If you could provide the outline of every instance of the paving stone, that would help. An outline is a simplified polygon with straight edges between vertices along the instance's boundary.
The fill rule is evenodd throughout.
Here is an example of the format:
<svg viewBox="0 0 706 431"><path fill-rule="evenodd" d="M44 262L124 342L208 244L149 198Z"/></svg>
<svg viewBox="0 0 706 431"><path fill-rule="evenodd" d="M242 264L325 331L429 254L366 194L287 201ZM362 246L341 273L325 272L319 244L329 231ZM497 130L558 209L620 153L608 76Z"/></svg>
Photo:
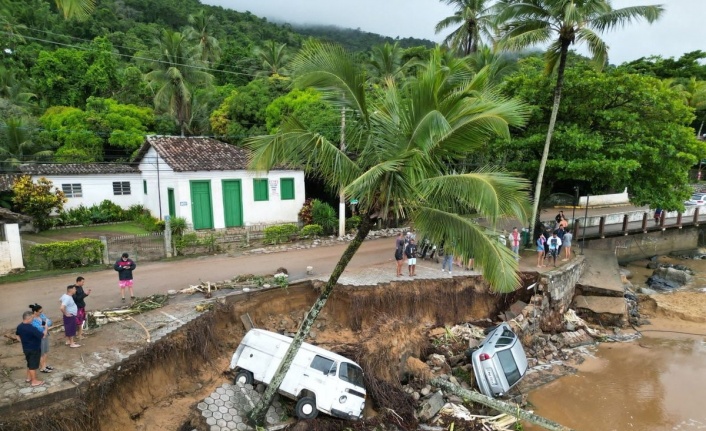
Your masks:
<svg viewBox="0 0 706 431"><path fill-rule="evenodd" d="M213 399L211 396L204 398L204 402L208 404L212 404L214 400Z"/></svg>
<svg viewBox="0 0 706 431"><path fill-rule="evenodd" d="M223 413L223 419L227 421L231 421L233 418L233 416L229 413Z"/></svg>
<svg viewBox="0 0 706 431"><path fill-rule="evenodd" d="M235 391L231 389L226 389L225 392L226 395L230 397L234 396L235 395Z"/></svg>
<svg viewBox="0 0 706 431"><path fill-rule="evenodd" d="M19 393L25 395L30 394L32 392L32 388L30 387L26 387L19 390Z"/></svg>
<svg viewBox="0 0 706 431"><path fill-rule="evenodd" d="M209 410L213 412L218 411L218 406L217 406L214 404L210 404L208 408L209 408Z"/></svg>
<svg viewBox="0 0 706 431"><path fill-rule="evenodd" d="M216 389L216 393L221 394L225 394L225 389L222 387L220 387Z"/></svg>
<svg viewBox="0 0 706 431"><path fill-rule="evenodd" d="M224 401L220 399L215 399L214 402L215 405L220 407L225 405Z"/></svg>
<svg viewBox="0 0 706 431"><path fill-rule="evenodd" d="M227 413L229 409L227 408L229 407L224 406L220 406L219 408L219 412L222 414Z"/></svg>
<svg viewBox="0 0 706 431"><path fill-rule="evenodd" d="M212 417L216 419L217 420L222 419L222 413L218 411L215 412L214 411Z"/></svg>
<svg viewBox="0 0 706 431"><path fill-rule="evenodd" d="M248 429L248 426L244 423L241 422L236 425L236 429L240 431L244 431Z"/></svg>
<svg viewBox="0 0 706 431"><path fill-rule="evenodd" d="M206 423L210 426L216 425L216 419L212 417L210 417L206 419Z"/></svg>
<svg viewBox="0 0 706 431"><path fill-rule="evenodd" d="M197 405L197 407L198 409L203 411L203 410L207 409L207 404L204 402L202 402Z"/></svg>
<svg viewBox="0 0 706 431"><path fill-rule="evenodd" d="M229 430L236 430L237 423L236 425L236 423L232 421L228 421L226 424L226 428Z"/></svg>
<svg viewBox="0 0 706 431"><path fill-rule="evenodd" d="M202 416L206 417L207 418L212 417L213 413L213 412L207 409L203 411L202 412Z"/></svg>

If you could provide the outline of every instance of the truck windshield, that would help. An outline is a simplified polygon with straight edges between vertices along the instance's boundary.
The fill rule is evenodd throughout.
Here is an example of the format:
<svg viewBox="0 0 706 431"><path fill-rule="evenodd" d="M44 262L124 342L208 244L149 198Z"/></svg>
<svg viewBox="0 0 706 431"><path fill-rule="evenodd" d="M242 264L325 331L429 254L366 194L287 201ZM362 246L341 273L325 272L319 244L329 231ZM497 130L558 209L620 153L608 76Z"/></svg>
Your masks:
<svg viewBox="0 0 706 431"><path fill-rule="evenodd" d="M342 362L340 366L339 378L342 380L364 389L364 384L363 373L362 369L357 366L350 363Z"/></svg>

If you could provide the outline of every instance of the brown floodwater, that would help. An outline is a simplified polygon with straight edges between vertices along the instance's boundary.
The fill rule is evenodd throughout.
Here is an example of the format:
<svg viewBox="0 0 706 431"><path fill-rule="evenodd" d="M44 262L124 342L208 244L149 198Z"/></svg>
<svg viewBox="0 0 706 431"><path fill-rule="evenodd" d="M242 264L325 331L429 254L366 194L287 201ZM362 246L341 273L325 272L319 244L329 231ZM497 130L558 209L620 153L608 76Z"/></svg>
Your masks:
<svg viewBox="0 0 706 431"><path fill-rule="evenodd" d="M680 260L661 258L665 262L679 263L694 269L698 275L691 284L677 292L664 294L666 307L676 303L683 319L660 317L661 311L651 318L652 325L641 326L643 337L634 342L622 343L602 343L579 368L576 374L563 377L530 393L529 402L536 413L578 431L627 431L706 430L706 323L703 323L706 316L706 294L703 290L706 285L706 261ZM632 282L638 287L651 272L643 270L645 262L639 262L630 267L634 275ZM524 424L525 431L537 431L541 428Z"/></svg>

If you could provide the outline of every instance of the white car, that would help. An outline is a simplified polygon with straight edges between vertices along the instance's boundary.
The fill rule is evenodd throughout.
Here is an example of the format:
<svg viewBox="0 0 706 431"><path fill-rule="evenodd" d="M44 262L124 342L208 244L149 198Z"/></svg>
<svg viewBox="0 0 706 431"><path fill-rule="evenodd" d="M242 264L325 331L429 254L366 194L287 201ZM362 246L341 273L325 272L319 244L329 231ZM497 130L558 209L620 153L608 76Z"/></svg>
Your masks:
<svg viewBox="0 0 706 431"><path fill-rule="evenodd" d="M695 205L697 206L706 205L706 193L696 193L692 195L690 199L684 202L685 205Z"/></svg>

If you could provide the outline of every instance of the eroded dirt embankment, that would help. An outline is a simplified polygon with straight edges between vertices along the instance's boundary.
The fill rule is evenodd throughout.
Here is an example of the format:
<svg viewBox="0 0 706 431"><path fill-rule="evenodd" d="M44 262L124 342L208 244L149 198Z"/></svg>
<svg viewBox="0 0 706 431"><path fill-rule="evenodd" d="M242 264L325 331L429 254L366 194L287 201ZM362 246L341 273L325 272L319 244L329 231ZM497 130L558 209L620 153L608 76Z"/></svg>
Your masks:
<svg viewBox="0 0 706 431"><path fill-rule="evenodd" d="M64 394L65 401L42 407L39 400L30 411L17 412L8 422L3 418L3 430L174 430L184 426L189 429L198 424L191 408L225 381L230 356L245 333L240 317L247 312L256 326L275 331L294 332L318 295L317 285L305 281L283 290L275 289L231 296L209 312L111 368L88 383ZM422 357L429 345L427 330L432 327L491 318L519 298L518 294L498 295L490 293L480 277L459 278L449 280L419 280L368 287L337 287L314 326L311 342L347 355L360 363L366 372L373 407L384 407L396 403L406 421L413 421L412 402L405 402L398 388L404 363L409 356Z"/></svg>

